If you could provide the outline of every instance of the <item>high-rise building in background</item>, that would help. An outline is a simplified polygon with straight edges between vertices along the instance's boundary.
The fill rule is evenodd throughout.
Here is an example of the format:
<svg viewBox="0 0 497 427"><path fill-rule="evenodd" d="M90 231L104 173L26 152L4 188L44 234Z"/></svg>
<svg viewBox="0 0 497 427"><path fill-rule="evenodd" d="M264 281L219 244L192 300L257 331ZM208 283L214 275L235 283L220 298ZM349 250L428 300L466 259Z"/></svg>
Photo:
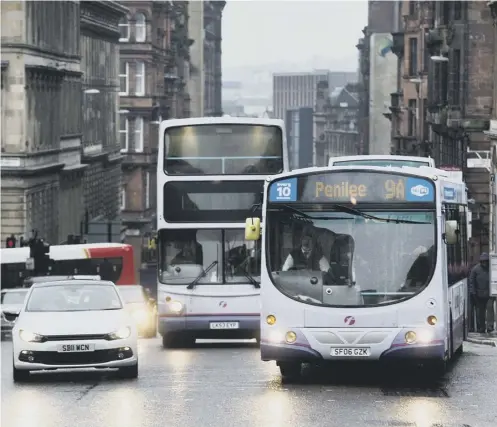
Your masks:
<svg viewBox="0 0 497 427"><path fill-rule="evenodd" d="M188 1L189 19L188 31L191 45L190 50L190 69L189 90L192 101L192 116L222 116L222 71L221 58L222 52L221 48L222 40L222 14L226 1L221 1Z"/></svg>
<svg viewBox="0 0 497 427"><path fill-rule="evenodd" d="M1 224L2 244L10 234L27 237L33 228L38 230L39 236L54 244L66 242L70 235L86 235L92 231L91 226L99 222L120 224L119 203L121 172L118 134L118 89L115 84L118 80L119 41L118 20L128 12L126 8L113 1L71 2L34 2L10 1L0 3L2 19L1 85L2 95L1 172ZM120 227L114 227L113 239L120 239Z"/></svg>
<svg viewBox="0 0 497 427"><path fill-rule="evenodd" d="M316 101L316 86L319 81L327 81L329 86L330 90L340 86L344 86L348 83L356 82L358 75L354 72L334 72L327 70L318 70L310 72L278 73L273 73L273 105L274 117L280 119L285 120L285 115L287 110L303 107L309 107L314 108Z"/></svg>
<svg viewBox="0 0 497 427"><path fill-rule="evenodd" d="M302 107L287 110L285 119L287 143L290 169L310 167L313 165L313 115L314 111L312 107Z"/></svg>

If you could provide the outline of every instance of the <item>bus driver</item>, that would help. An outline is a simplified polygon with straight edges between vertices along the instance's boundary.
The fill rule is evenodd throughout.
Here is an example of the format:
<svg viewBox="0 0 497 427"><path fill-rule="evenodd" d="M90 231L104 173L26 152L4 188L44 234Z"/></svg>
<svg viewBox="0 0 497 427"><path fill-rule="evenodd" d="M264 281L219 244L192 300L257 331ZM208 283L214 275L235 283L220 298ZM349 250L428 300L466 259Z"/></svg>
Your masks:
<svg viewBox="0 0 497 427"><path fill-rule="evenodd" d="M298 270L307 270L316 271L320 270L326 273L330 270L330 266L329 262L323 254L318 245L313 238L311 230L308 228L303 230L299 247L291 251L286 260L282 268L282 271L287 271L291 269Z"/></svg>

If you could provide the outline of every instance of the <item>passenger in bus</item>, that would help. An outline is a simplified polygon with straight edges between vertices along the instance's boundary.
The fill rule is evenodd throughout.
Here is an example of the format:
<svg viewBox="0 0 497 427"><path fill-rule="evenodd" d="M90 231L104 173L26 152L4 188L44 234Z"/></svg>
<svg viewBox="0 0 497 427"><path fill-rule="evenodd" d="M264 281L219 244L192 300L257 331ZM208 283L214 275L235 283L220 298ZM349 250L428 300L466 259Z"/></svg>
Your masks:
<svg viewBox="0 0 497 427"><path fill-rule="evenodd" d="M186 264L192 264L203 265L203 253L202 246L198 242L194 241L185 241L180 251L171 261L171 265Z"/></svg>
<svg viewBox="0 0 497 427"><path fill-rule="evenodd" d="M355 277L353 265L353 255L355 244L354 240L351 235L343 234L337 236L330 252L330 273L335 285L344 285L353 286L355 283Z"/></svg>
<svg viewBox="0 0 497 427"><path fill-rule="evenodd" d="M330 266L329 262L324 255L322 250L317 242L311 227L303 229L299 247L292 250L283 264L282 271L295 270L305 270L318 271L320 270L326 273L330 270Z"/></svg>
<svg viewBox="0 0 497 427"><path fill-rule="evenodd" d="M417 291L426 284L432 270L433 256L434 245L427 249L423 246L418 246L413 252L413 256L416 257L406 276L405 284L401 288L402 292L410 291L415 292Z"/></svg>

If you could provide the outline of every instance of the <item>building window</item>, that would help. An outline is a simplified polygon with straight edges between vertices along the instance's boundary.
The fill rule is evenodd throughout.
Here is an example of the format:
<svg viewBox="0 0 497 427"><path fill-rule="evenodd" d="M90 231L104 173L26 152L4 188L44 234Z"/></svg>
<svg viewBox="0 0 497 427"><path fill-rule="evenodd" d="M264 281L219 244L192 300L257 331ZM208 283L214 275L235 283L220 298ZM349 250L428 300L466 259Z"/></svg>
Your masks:
<svg viewBox="0 0 497 427"><path fill-rule="evenodd" d="M142 117L137 117L135 120L135 127L134 131L135 133L134 144L134 148L135 152L143 152L144 138L144 121Z"/></svg>
<svg viewBox="0 0 497 427"><path fill-rule="evenodd" d="M416 5L417 1L410 0L409 3L409 15L411 16L415 15L416 11Z"/></svg>
<svg viewBox="0 0 497 427"><path fill-rule="evenodd" d="M144 96L145 94L145 65L143 61L138 61L137 63L136 61L135 88L135 95L140 96Z"/></svg>
<svg viewBox="0 0 497 427"><path fill-rule="evenodd" d="M120 82L120 95L128 95L129 89L129 63L121 60L120 65L120 70L119 74Z"/></svg>
<svg viewBox="0 0 497 427"><path fill-rule="evenodd" d="M120 114L120 131L119 129L121 148L121 152L127 152L129 147L129 131L128 133L129 125L129 119L125 116L122 114Z"/></svg>
<svg viewBox="0 0 497 427"><path fill-rule="evenodd" d="M139 12L136 16L135 33L135 38L136 42L144 42L146 39L146 19L144 14Z"/></svg>
<svg viewBox="0 0 497 427"><path fill-rule="evenodd" d="M417 103L416 99L410 99L408 102L408 136L416 136L416 125L417 107Z"/></svg>
<svg viewBox="0 0 497 427"><path fill-rule="evenodd" d="M424 44L422 49L423 51L423 68L424 72L428 73L431 59L431 55L430 48L429 50L426 46L426 35L425 37L425 44Z"/></svg>
<svg viewBox="0 0 497 427"><path fill-rule="evenodd" d="M120 37L119 42L128 42L129 40L129 30L130 26L127 18L123 18L119 21L119 25Z"/></svg>
<svg viewBox="0 0 497 427"><path fill-rule="evenodd" d="M417 38L410 38L409 41L409 75L412 76L416 76L418 71L418 43Z"/></svg>
<svg viewBox="0 0 497 427"><path fill-rule="evenodd" d="M454 20L456 20L457 21L462 19L462 5L463 7L462 1L454 1Z"/></svg>
<svg viewBox="0 0 497 427"><path fill-rule="evenodd" d="M150 208L150 172L146 172L145 183L145 208L148 209Z"/></svg>
<svg viewBox="0 0 497 427"><path fill-rule="evenodd" d="M122 187L121 190L120 198L121 200L121 210L125 210L126 208L126 191L124 187Z"/></svg>
<svg viewBox="0 0 497 427"><path fill-rule="evenodd" d="M461 71L460 67L461 57L461 51L458 49L454 49L452 55L452 104L457 106L460 102L460 75Z"/></svg>

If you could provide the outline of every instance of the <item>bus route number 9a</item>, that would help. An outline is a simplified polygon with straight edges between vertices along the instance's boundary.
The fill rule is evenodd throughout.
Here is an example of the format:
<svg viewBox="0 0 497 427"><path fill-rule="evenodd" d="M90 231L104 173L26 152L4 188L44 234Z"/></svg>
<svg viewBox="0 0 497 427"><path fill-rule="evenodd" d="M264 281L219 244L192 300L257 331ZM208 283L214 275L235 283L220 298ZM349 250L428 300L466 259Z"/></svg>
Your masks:
<svg viewBox="0 0 497 427"><path fill-rule="evenodd" d="M404 182L401 178L397 181L390 179L385 182L384 186L385 188L385 199L390 200L399 200L401 201L405 200L405 187Z"/></svg>

